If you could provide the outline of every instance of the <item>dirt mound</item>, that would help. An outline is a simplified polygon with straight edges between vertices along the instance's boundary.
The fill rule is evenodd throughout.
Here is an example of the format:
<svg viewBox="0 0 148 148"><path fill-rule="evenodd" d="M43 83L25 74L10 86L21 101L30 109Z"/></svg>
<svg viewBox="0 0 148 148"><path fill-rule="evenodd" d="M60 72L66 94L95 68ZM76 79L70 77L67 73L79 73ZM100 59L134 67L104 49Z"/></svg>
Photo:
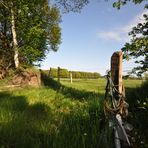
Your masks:
<svg viewBox="0 0 148 148"><path fill-rule="evenodd" d="M13 85L28 86L33 86L37 87L40 86L41 82L40 81L40 74L35 73L37 72L29 71L23 71L21 72L20 72L13 77L12 82Z"/></svg>

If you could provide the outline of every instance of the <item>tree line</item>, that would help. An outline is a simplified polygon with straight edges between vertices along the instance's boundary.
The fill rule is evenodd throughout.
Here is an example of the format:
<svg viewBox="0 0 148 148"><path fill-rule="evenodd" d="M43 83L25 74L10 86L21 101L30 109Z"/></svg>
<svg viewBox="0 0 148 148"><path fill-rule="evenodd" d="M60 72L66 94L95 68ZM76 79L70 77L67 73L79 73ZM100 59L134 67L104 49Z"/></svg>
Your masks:
<svg viewBox="0 0 148 148"><path fill-rule="evenodd" d="M66 69L62 68L60 68L60 73L59 71L60 78L70 78L70 74L72 73L72 78L87 79L96 79L101 77L101 74L96 72L89 72L75 71L70 71ZM53 78L58 78L58 68L50 68L50 70L44 70L43 72L47 75L48 75Z"/></svg>

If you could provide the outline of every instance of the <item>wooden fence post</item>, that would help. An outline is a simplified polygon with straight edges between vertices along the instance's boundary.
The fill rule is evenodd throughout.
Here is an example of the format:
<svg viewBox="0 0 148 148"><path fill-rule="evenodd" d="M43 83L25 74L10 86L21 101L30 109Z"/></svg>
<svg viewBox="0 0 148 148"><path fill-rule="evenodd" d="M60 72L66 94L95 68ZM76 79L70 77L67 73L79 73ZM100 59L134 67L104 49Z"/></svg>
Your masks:
<svg viewBox="0 0 148 148"><path fill-rule="evenodd" d="M49 73L49 78L52 78L52 68L50 68Z"/></svg>
<svg viewBox="0 0 148 148"><path fill-rule="evenodd" d="M111 58L111 77L114 84L116 88L119 92L120 93L122 93L122 63L123 55L121 51L119 52L114 52Z"/></svg>
<svg viewBox="0 0 148 148"><path fill-rule="evenodd" d="M58 80L60 83L60 67L58 67Z"/></svg>
<svg viewBox="0 0 148 148"><path fill-rule="evenodd" d="M72 72L70 72L70 79L71 85L73 83L72 74Z"/></svg>

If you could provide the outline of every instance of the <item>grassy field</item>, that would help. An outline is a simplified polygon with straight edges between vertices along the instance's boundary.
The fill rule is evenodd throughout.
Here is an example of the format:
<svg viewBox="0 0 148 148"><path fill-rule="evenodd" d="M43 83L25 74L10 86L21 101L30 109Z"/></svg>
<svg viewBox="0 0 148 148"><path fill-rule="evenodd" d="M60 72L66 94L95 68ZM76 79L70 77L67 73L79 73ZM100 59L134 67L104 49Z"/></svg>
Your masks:
<svg viewBox="0 0 148 148"><path fill-rule="evenodd" d="M88 80L73 80L73 84L70 84L69 79L62 79L61 82L64 87L62 88L56 84L53 84L49 87L31 88L16 88L10 89L3 87L4 83L1 83L0 100L0 148L39 148L43 147L60 148L94 148L98 147L106 148L110 148L112 143L110 138L109 129L105 128L107 123L104 121L103 107L102 103L104 95L104 90L106 83L106 79ZM138 86L143 82L139 80L125 80L125 87L132 88Z"/></svg>
<svg viewBox="0 0 148 148"><path fill-rule="evenodd" d="M98 79L73 79L73 83L71 84L69 79L61 79L61 83L65 85L65 86L72 87L77 89L89 91L99 93L103 93L105 92L106 82L107 84L106 80L107 81L105 78L102 78ZM144 80L123 80L123 83L126 88L135 88L141 85Z"/></svg>

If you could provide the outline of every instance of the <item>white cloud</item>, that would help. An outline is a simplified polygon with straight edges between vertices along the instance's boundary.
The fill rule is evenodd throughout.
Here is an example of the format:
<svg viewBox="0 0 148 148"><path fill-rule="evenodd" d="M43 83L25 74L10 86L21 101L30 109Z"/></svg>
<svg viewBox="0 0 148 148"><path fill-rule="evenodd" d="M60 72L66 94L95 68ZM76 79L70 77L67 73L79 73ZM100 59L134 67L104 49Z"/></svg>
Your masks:
<svg viewBox="0 0 148 148"><path fill-rule="evenodd" d="M102 31L104 32L99 32L98 35L98 37L103 39L112 40L121 41L122 39L121 34L119 32L111 31Z"/></svg>
<svg viewBox="0 0 148 148"><path fill-rule="evenodd" d="M123 33L120 31L102 31L104 32L100 32L97 34L98 38L99 38L107 40L121 41L125 40L124 41L126 40L125 35L125 33Z"/></svg>
<svg viewBox="0 0 148 148"><path fill-rule="evenodd" d="M144 10L144 11L135 17L134 17L132 21L131 21L126 25L119 28L112 29L112 31L100 31L97 33L97 37L101 39L109 40L114 41L121 41L125 42L129 41L130 37L129 38L128 34L132 29L135 25L136 26L140 21L141 23L144 22L143 14L147 14L148 12L148 10Z"/></svg>

